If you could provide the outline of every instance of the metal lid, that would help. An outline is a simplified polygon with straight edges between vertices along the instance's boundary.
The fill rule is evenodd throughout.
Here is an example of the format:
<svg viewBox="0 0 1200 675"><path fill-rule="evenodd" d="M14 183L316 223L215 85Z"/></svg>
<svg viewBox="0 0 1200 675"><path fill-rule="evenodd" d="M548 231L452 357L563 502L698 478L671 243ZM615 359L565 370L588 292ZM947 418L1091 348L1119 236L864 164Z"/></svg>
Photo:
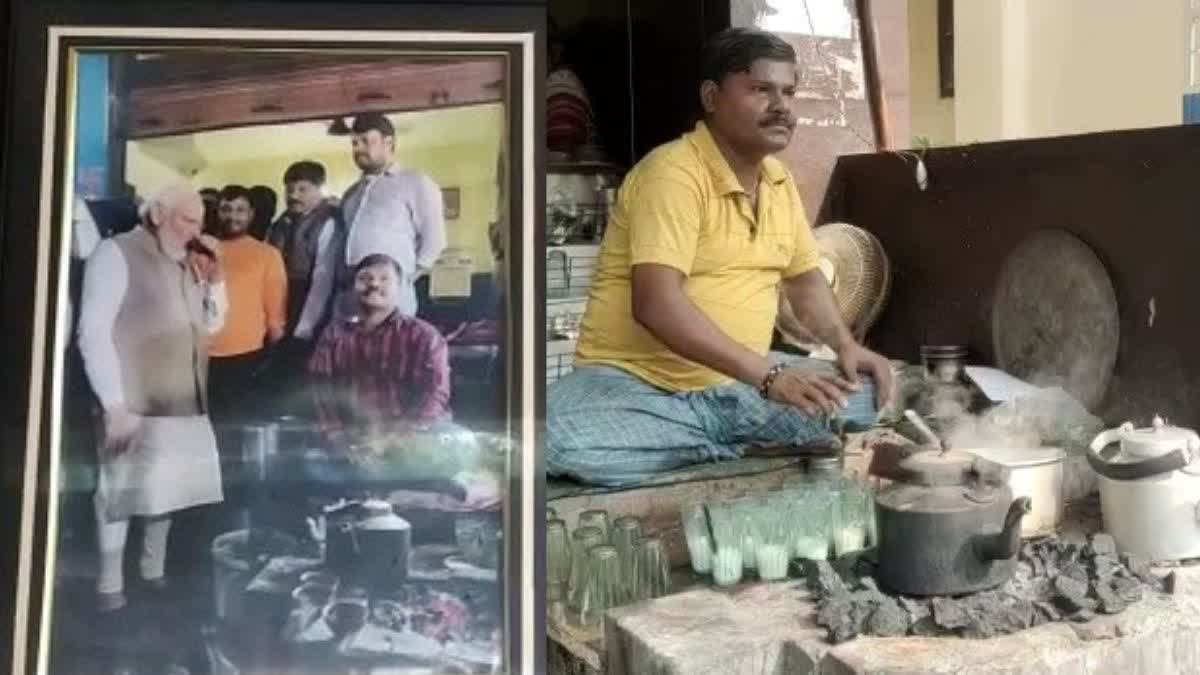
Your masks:
<svg viewBox="0 0 1200 675"><path fill-rule="evenodd" d="M967 350L965 346L957 345L922 345L920 348L920 353L922 357L942 358L960 358L966 356Z"/></svg>
<svg viewBox="0 0 1200 675"><path fill-rule="evenodd" d="M813 473L819 473L838 472L844 465L844 457L840 454L831 456L817 456L807 458L806 463L808 472Z"/></svg>
<svg viewBox="0 0 1200 675"><path fill-rule="evenodd" d="M899 478L902 482L928 486L951 486L967 484L976 459L971 454L955 450L940 451L935 449L915 453L899 462Z"/></svg>
<svg viewBox="0 0 1200 675"><path fill-rule="evenodd" d="M1142 428L1122 429L1122 435L1127 439L1135 441L1144 441L1156 443L1179 443L1182 447L1186 447L1187 443L1194 436L1192 430L1167 424L1161 416L1155 416L1150 427Z"/></svg>
<svg viewBox="0 0 1200 675"><path fill-rule="evenodd" d="M965 451L1009 468L1019 468L1045 465L1061 462L1066 457L1062 449L1054 447L1026 448L1007 448L986 447L982 448L970 448Z"/></svg>

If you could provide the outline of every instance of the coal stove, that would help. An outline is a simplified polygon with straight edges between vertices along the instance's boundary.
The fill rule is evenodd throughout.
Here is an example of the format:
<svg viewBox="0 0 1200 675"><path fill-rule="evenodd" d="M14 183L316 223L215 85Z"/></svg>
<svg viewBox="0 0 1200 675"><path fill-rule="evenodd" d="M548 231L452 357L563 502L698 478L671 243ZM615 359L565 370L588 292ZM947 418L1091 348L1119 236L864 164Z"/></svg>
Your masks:
<svg viewBox="0 0 1200 675"><path fill-rule="evenodd" d="M1118 554L1113 538L1101 532L1086 537L1049 537L1022 543L1015 577L996 589L954 597L915 598L890 594L879 589L872 578L873 563L867 555L832 562L814 561L806 563L806 579L817 605L816 623L828 631L828 640L836 645L861 635L986 638L1019 631L1053 621L1086 622L1101 614L1116 614L1142 599L1146 592L1163 592L1163 579L1152 573L1149 562L1131 554Z"/></svg>

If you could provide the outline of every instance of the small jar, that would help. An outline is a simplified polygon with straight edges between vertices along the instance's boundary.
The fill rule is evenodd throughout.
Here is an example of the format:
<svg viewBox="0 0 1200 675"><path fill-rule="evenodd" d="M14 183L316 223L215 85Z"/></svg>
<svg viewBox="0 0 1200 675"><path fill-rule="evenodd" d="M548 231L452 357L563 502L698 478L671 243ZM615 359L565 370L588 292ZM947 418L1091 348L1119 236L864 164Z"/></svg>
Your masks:
<svg viewBox="0 0 1200 675"><path fill-rule="evenodd" d="M964 362L967 352L966 347L959 345L923 345L920 350L922 362L924 366L926 379L930 381L945 384L954 384L960 382L964 376Z"/></svg>

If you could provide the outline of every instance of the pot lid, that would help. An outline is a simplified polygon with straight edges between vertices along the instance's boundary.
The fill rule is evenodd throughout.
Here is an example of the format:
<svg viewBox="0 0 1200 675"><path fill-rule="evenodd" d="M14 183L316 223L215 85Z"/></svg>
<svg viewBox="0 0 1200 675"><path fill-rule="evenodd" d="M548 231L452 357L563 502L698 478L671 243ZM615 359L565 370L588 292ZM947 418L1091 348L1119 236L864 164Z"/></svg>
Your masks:
<svg viewBox="0 0 1200 675"><path fill-rule="evenodd" d="M1196 433L1191 429L1170 425L1160 416L1155 415L1150 427L1134 428L1129 422L1119 428L1119 437L1123 443L1122 451L1133 450L1132 454L1141 457L1164 454L1177 449L1190 450L1196 443Z"/></svg>
<svg viewBox="0 0 1200 675"><path fill-rule="evenodd" d="M1038 466L1060 462L1065 458L1065 453L1058 447L1022 448L982 447L984 448L971 448L966 451L987 460L1011 468L1018 468Z"/></svg>
<svg viewBox="0 0 1200 675"><path fill-rule="evenodd" d="M369 500L363 503L366 514L357 524L358 528L364 530L407 530L411 528L410 524L404 519L396 515L390 503L382 500Z"/></svg>
<svg viewBox="0 0 1200 675"><path fill-rule="evenodd" d="M901 482L929 486L951 486L964 485L969 482L975 459L971 454L955 450L928 450L918 452L902 460L898 466Z"/></svg>

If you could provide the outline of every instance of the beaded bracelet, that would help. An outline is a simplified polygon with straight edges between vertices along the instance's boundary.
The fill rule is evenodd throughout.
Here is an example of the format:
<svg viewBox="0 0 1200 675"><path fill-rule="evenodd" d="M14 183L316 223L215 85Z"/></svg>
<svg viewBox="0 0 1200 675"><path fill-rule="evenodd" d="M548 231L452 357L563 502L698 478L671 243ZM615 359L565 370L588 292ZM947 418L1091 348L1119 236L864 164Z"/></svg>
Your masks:
<svg viewBox="0 0 1200 675"><path fill-rule="evenodd" d="M769 398L771 387L778 376L786 367L782 364L774 364L768 371L764 377L758 391L764 400Z"/></svg>

